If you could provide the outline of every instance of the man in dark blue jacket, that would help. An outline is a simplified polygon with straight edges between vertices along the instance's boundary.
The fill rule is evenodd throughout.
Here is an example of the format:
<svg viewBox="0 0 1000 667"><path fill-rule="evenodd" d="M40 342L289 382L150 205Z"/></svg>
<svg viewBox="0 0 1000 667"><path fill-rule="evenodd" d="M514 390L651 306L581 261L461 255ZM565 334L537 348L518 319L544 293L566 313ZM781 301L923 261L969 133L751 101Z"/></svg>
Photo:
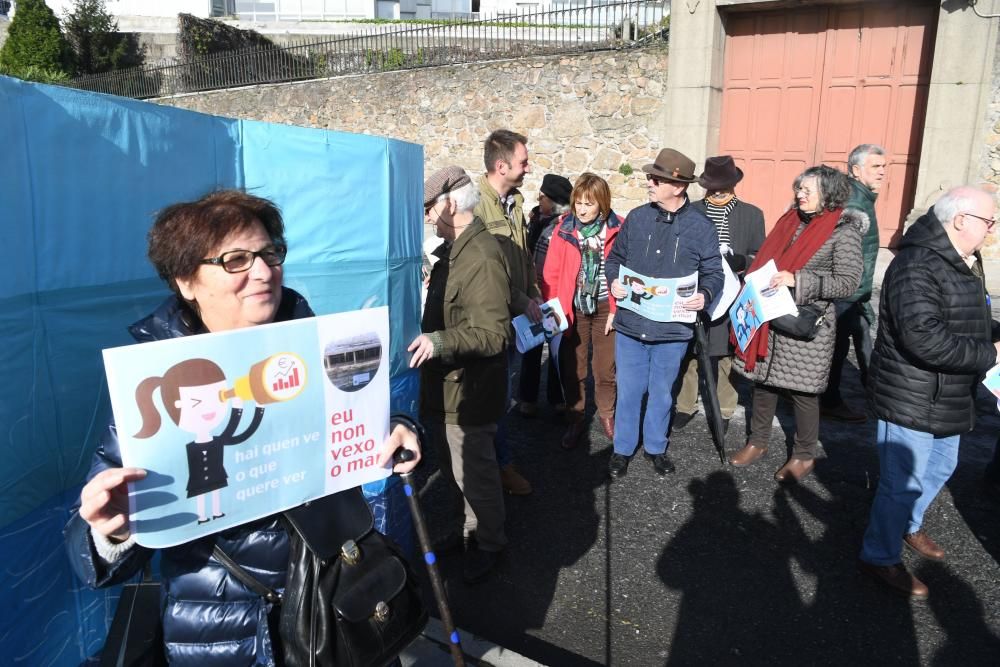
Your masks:
<svg viewBox="0 0 1000 667"><path fill-rule="evenodd" d="M697 292L685 301L684 308L693 311L703 310L722 289L724 280L718 237L714 224L702 213L691 206L687 196L688 185L695 181L693 160L672 149L662 149L654 163L642 167L646 175L650 202L629 212L606 263L606 276L612 295L620 301L630 292L618 279L621 267L652 278L679 278L698 273ZM615 317L617 394L616 424L613 453L609 466L611 477L620 477L626 474L629 461L638 444L642 398L649 392L642 427L644 453L660 475L674 472L675 467L666 454L673 385L693 334L693 323L654 321L626 308L619 308Z"/></svg>
<svg viewBox="0 0 1000 667"><path fill-rule="evenodd" d="M927 587L904 568L901 559L903 544L926 559L943 560L945 553L922 528L924 513L957 466L960 435L975 427L975 386L999 358L1000 323L992 322L979 251L995 224L996 207L990 194L974 187L957 187L944 194L931 209L908 229L883 279L878 330L869 377L870 406L878 419L876 442L880 461L880 477L859 561L859 570L903 595L921 598L928 595Z"/></svg>

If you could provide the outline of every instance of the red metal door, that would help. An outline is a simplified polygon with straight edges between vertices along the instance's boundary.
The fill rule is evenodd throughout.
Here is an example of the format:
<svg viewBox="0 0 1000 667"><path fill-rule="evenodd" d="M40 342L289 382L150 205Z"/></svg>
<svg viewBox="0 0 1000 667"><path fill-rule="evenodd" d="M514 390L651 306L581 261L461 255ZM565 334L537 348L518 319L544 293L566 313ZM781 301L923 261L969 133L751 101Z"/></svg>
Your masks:
<svg viewBox="0 0 1000 667"><path fill-rule="evenodd" d="M887 178L877 205L882 245L894 244L902 230L903 219L912 207L932 55L936 4L911 1L825 7L728 15L725 21L727 35L719 154L731 154L746 174L738 195L764 209L769 228L792 201L791 184L794 176L807 166L824 163L844 168L849 151L859 143L878 143L887 150Z"/></svg>

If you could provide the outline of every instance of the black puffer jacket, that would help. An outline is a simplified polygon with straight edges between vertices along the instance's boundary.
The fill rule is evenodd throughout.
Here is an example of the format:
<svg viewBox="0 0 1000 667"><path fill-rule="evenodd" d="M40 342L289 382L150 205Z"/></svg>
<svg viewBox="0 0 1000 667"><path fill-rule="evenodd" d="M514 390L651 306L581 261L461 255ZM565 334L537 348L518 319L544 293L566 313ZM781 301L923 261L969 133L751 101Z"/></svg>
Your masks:
<svg viewBox="0 0 1000 667"><path fill-rule="evenodd" d="M288 535L276 516L237 527L162 551L161 566L164 641L168 659L172 665L195 665L202 667L213 665L275 665L275 660L268 620L271 605L237 581L211 555L215 543L268 587L284 589L288 563ZM75 510L64 531L70 563L81 580L93 587L109 586L125 581L140 571L153 552L136 544L123 558L106 566L96 553L89 526ZM171 297L151 315L131 326L129 331L138 342L174 338L205 332L200 323L192 324L175 297ZM94 456L88 480L104 469L122 466L115 425L111 423L106 431ZM309 317L314 315L304 297L285 287L275 321Z"/></svg>
<svg viewBox="0 0 1000 667"><path fill-rule="evenodd" d="M975 425L974 393L985 372L996 363L996 350L991 341L998 325L992 323L983 279L975 274L960 257L932 209L911 226L901 241L899 252L886 271L882 285L878 331L869 374L870 401L877 418L908 428L944 437L969 432Z"/></svg>

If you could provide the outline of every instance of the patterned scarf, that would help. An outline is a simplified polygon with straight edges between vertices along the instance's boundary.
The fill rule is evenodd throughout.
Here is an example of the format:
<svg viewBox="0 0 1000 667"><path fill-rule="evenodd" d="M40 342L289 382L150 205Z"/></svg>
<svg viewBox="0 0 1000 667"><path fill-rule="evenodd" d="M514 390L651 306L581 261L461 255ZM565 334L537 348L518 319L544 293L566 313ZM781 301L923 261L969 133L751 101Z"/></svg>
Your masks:
<svg viewBox="0 0 1000 667"><path fill-rule="evenodd" d="M597 237L602 230L605 220L598 216L591 224L584 224L573 216L575 226L581 238L581 246L582 264L584 279L577 292L577 306L584 315L593 315L597 309L597 298L600 286L599 279L599 270L601 262L601 245ZM593 237L595 241L588 241Z"/></svg>

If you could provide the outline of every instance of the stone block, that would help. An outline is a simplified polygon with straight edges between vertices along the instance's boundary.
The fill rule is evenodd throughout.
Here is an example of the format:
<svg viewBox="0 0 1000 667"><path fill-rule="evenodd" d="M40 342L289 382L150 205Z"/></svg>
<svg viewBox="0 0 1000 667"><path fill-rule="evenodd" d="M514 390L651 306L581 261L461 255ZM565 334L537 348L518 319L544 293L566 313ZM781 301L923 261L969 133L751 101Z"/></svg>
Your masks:
<svg viewBox="0 0 1000 667"><path fill-rule="evenodd" d="M541 106L519 106L514 114L513 126L524 129L541 128L546 127L545 108Z"/></svg>

